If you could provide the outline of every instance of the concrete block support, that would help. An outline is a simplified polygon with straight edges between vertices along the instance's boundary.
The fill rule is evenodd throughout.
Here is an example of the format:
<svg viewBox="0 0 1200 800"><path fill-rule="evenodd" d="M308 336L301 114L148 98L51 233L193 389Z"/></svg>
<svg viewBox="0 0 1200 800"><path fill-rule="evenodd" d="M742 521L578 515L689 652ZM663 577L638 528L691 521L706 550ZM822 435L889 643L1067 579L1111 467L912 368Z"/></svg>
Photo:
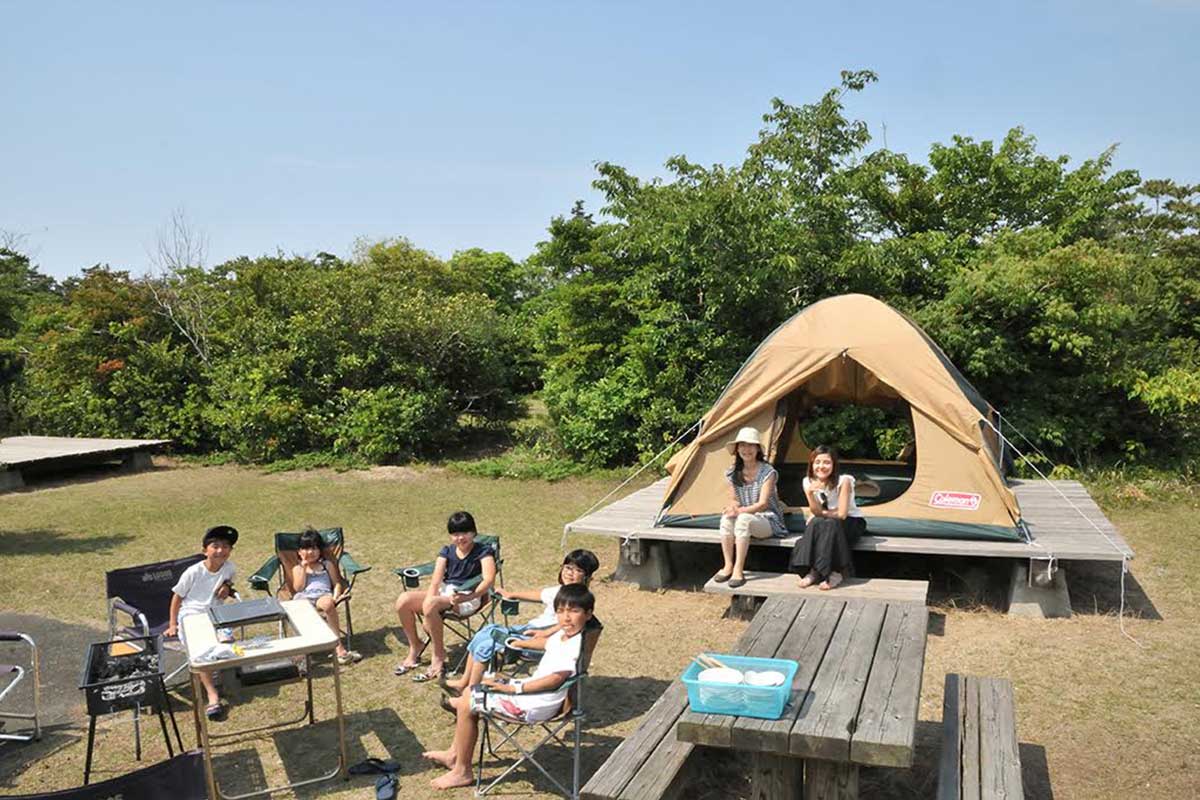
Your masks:
<svg viewBox="0 0 1200 800"><path fill-rule="evenodd" d="M1040 618L1070 618L1072 613L1064 570L1060 568L1054 574L1050 583L1046 586L1030 585L1029 578L1029 562L1025 560L1013 561L1008 612L1010 615ZM1044 569L1044 565L1039 564L1038 569Z"/></svg>
<svg viewBox="0 0 1200 800"><path fill-rule="evenodd" d="M7 469L0 472L0 492L13 490L22 488L25 485L20 470L16 469Z"/></svg>
<svg viewBox="0 0 1200 800"><path fill-rule="evenodd" d="M660 541L644 541L636 539L622 541L619 560L615 576L617 580L635 583L642 589L655 590L663 588L673 579L667 543Z"/></svg>

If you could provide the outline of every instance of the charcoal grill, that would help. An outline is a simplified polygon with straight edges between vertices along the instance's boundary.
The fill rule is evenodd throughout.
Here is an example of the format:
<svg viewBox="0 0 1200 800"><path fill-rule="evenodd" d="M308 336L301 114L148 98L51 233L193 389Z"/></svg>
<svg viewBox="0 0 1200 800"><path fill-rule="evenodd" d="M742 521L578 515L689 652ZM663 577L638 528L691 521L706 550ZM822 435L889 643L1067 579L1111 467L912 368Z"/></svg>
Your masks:
<svg viewBox="0 0 1200 800"><path fill-rule="evenodd" d="M167 730L165 712L169 715L181 753L183 746L164 681L162 636L110 640L89 644L84 662L80 687L84 693L89 716L88 745L85 765L84 784L88 785L93 756L96 721L100 716L129 711L137 717L144 712L157 713L170 758L174 756L171 740ZM135 759L141 759L140 727L135 724Z"/></svg>

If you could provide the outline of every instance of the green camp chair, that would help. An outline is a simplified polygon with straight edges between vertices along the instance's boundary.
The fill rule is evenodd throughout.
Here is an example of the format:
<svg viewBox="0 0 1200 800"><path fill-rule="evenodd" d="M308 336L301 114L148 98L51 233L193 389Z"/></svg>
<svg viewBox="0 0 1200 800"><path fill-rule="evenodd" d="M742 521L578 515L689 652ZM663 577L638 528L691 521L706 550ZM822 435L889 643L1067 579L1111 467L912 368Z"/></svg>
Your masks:
<svg viewBox="0 0 1200 800"><path fill-rule="evenodd" d="M270 594L272 579L277 578L276 596L288 600L291 596L286 577L299 561L298 550L301 533L282 532L275 534L274 542L275 554L262 565L249 579L250 587ZM344 588L339 604L345 606L346 620L345 628L347 649L352 649L352 637L353 633L350 592L358 575L370 570L369 566L360 565L345 549L343 528L336 527L318 530L322 540L322 557L336 562L340 570Z"/></svg>
<svg viewBox="0 0 1200 800"><path fill-rule="evenodd" d="M441 613L444 627L466 644L483 625L494 620L499 595L493 592L481 604L478 610L466 615L459 615L455 609L451 608ZM401 579L406 590L419 589L421 579L432 575L436 565L436 560L420 564L397 568L392 571ZM475 543L492 546L495 555L497 574L497 584L503 586L502 567L503 563L499 536L476 535ZM483 580L481 576L459 586L462 590L471 591ZM456 672L460 671L469 652L464 646L462 654L451 671ZM417 614L418 622L422 615Z"/></svg>

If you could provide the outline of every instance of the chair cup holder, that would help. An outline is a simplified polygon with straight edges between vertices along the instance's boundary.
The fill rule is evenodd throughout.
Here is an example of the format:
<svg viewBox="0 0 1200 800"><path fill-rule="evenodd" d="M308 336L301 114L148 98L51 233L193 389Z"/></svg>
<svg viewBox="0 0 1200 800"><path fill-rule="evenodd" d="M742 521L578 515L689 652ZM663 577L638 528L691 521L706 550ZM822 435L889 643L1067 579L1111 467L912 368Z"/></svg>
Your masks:
<svg viewBox="0 0 1200 800"><path fill-rule="evenodd" d="M519 613L520 607L519 600L503 599L500 602L500 609L503 616L515 616Z"/></svg>
<svg viewBox="0 0 1200 800"><path fill-rule="evenodd" d="M420 580L420 571L415 568L407 568L402 571L403 586L407 589L414 589L419 588Z"/></svg>

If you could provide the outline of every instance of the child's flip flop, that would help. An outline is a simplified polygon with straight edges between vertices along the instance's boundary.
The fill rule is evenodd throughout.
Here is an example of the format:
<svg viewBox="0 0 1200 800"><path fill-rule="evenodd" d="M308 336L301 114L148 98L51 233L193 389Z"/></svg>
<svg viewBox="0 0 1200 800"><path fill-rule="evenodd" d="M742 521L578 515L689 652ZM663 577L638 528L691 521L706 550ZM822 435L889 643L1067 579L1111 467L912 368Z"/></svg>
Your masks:
<svg viewBox="0 0 1200 800"><path fill-rule="evenodd" d="M394 761L381 759L374 757L370 757L349 767L348 773L354 775L379 774L388 774L397 772L400 768L400 764Z"/></svg>
<svg viewBox="0 0 1200 800"><path fill-rule="evenodd" d="M396 792L398 785L398 780L394 774L391 773L380 776L375 785L377 800L393 800L396 796Z"/></svg>

